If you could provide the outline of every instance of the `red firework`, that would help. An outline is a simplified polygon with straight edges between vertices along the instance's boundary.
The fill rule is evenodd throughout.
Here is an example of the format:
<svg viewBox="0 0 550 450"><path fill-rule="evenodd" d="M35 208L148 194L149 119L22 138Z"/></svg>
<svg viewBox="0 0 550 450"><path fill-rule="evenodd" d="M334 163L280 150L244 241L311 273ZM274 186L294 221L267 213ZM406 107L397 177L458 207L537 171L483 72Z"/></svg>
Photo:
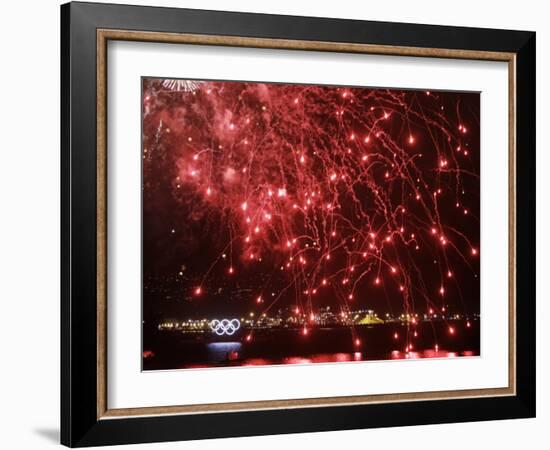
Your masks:
<svg viewBox="0 0 550 450"><path fill-rule="evenodd" d="M356 303L368 305L373 294L385 297L389 308L407 313L444 311L449 302L478 311L479 181L479 98L477 94L242 82L208 82L184 83L193 89L175 89L176 84L160 79L145 79L143 94L143 150L144 218L150 221L157 218L159 206L167 202L173 210L163 226L172 252L170 258L176 274L183 264L194 281L183 289L203 298L218 288L220 275L252 287L247 309L263 315L276 305L291 305L304 319L303 336L316 321L311 319L330 296L344 315ZM207 239L211 248L185 249ZM261 286L248 282L261 272ZM461 287L468 286L466 303ZM144 239L153 239L146 228Z"/></svg>

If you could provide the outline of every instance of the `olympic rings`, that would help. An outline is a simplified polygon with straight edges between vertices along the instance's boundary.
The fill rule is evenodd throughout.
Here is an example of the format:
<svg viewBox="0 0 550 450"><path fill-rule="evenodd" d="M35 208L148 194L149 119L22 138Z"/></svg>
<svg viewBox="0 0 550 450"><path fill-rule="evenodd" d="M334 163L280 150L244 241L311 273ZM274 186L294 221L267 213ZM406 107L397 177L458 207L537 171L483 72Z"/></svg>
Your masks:
<svg viewBox="0 0 550 450"><path fill-rule="evenodd" d="M220 336L225 335L233 335L240 327L240 321L237 319L227 320L229 319L223 319L221 320L215 319L211 321L210 326L213 332Z"/></svg>

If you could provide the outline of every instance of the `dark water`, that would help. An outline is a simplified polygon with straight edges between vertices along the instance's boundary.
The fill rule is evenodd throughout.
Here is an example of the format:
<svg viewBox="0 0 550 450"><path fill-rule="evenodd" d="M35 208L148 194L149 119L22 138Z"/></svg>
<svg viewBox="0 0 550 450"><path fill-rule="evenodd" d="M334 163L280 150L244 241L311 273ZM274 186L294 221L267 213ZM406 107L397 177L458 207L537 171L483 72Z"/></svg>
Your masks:
<svg viewBox="0 0 550 450"><path fill-rule="evenodd" d="M144 370L159 370L210 367L321 363L350 362L355 361L476 356L480 354L479 322L475 321L468 326L466 321L452 321L454 322L422 323L418 324L415 329L398 324L388 324L369 326L356 326L353 334L349 327L321 328L312 328L307 336L303 336L300 329L253 330L250 343L245 338L249 331L223 339L208 333L185 334L177 331L167 331L144 334L144 353L143 366ZM453 327L453 333L449 333L449 327Z"/></svg>

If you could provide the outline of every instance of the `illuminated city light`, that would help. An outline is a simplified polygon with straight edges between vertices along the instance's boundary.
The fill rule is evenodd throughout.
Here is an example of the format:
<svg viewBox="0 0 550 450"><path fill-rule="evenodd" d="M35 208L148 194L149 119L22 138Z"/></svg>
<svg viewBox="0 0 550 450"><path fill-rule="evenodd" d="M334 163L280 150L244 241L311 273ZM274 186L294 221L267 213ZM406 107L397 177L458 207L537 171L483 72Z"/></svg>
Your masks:
<svg viewBox="0 0 550 450"><path fill-rule="evenodd" d="M220 336L227 335L231 336L237 331L239 330L241 325L239 319L221 319L223 320L213 319L210 324L211 330L216 334Z"/></svg>

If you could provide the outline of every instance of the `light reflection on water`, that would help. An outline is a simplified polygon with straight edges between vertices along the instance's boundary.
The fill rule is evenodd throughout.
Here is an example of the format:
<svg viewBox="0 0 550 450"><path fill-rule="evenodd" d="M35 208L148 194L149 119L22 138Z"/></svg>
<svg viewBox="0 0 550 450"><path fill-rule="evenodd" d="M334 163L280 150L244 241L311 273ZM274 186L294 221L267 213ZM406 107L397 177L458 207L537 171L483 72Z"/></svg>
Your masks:
<svg viewBox="0 0 550 450"><path fill-rule="evenodd" d="M238 342L214 342L207 345L208 354L210 362L215 362L234 361L239 359L242 346L242 343Z"/></svg>
<svg viewBox="0 0 550 450"><path fill-rule="evenodd" d="M469 351L465 351L460 353L442 350L429 349L419 352L413 351L405 352L401 352L396 350L392 351L391 355L391 359L413 359L436 358L454 358L460 356L473 356L473 352Z"/></svg>
<svg viewBox="0 0 550 450"><path fill-rule="evenodd" d="M454 352L440 349L436 351L432 349L421 351L416 351L404 352L396 350L392 351L388 358L367 358L365 354L361 352L347 353L333 353L315 354L308 357L298 356L293 356L278 358L250 358L240 359L240 352L242 344L237 342L229 342L227 343L214 343L208 345L209 353L209 361L205 363L183 365L179 368L207 368L220 363L227 366L254 366L277 365L289 365L319 363L326 363L368 361L399 360L407 360L437 358L450 358L476 356L476 352L470 351Z"/></svg>
<svg viewBox="0 0 550 450"><path fill-rule="evenodd" d="M255 358L251 358L240 361L239 365L248 366L270 365L283 364L283 365L292 364L325 363L339 362L362 361L370 360L362 353L357 351L353 353L316 354L309 357L302 357L298 356L286 357L279 359ZM475 356L474 352L470 351L457 352L453 352L442 350L426 350L419 352L408 352L392 351L390 359L394 360L407 359L444 358L454 358L460 356Z"/></svg>

